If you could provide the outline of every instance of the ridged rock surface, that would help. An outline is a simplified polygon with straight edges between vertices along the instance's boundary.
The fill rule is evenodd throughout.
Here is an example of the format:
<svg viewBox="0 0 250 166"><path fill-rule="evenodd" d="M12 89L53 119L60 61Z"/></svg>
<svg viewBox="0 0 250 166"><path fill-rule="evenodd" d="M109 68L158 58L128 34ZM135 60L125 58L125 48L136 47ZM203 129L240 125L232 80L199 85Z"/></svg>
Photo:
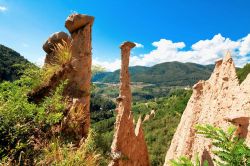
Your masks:
<svg viewBox="0 0 250 166"><path fill-rule="evenodd" d="M229 52L223 59L216 62L215 68L209 80L205 81L200 81L193 86L193 93L183 114L166 156L164 165L169 165L169 160L177 158L184 155L194 160L197 151L201 161L208 160L210 165L215 165L212 161L213 156L211 153L211 148L212 148L210 140L203 137L202 135L196 134L194 128L196 124L212 124L225 130L231 125L231 121L235 125L240 126L237 130L238 135L245 138L248 146L250 142L250 127L248 126L250 114L250 74L240 86L237 78L235 66Z"/></svg>
<svg viewBox="0 0 250 166"><path fill-rule="evenodd" d="M120 78L121 82L120 83L120 94L117 100L118 104L116 121L115 126L115 130L113 142L111 148L112 156L112 160L108 166L149 166L149 160L147 148L142 128L142 121L140 117L134 129L133 117L131 109L131 102L132 98L130 84L130 77L128 68L129 62L130 50L136 45L130 42L126 42L121 45L122 60L122 64Z"/></svg>

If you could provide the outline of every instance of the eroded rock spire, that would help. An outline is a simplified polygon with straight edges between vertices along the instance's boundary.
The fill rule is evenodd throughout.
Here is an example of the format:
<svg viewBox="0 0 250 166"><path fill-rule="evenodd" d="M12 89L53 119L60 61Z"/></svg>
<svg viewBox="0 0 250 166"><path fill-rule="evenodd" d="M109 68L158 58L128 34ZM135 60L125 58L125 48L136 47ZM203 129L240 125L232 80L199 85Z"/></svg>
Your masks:
<svg viewBox="0 0 250 166"><path fill-rule="evenodd" d="M72 14L66 19L65 26L71 34L72 42L71 50L72 54L72 58L71 65L73 69L71 74L70 72L68 77L69 83L69 87L67 87L68 91L69 91L68 95L72 101L72 105L69 111L66 122L68 124L66 129L72 131L80 138L84 137L87 135L90 125L90 95L91 77L92 55L92 26L94 21L94 17L86 15L78 14Z"/></svg>
<svg viewBox="0 0 250 166"><path fill-rule="evenodd" d="M207 139L203 136L196 133L194 128L196 124L207 124L214 125L225 130L232 124L236 125L238 128L236 134L241 137L245 138L248 146L250 142L250 130L249 126L250 108L250 77L248 76L244 82L240 86L236 74L235 65L229 52L223 59L216 62L215 68L209 80L205 81L199 81L193 88L193 93L182 116L181 120L178 126L175 134L172 140L171 145L167 153L165 161L165 165L168 165L169 160L176 159L181 156L186 156L194 160L197 152L201 161L207 160L210 165L214 165L212 158L214 157L211 151L212 147L211 140Z"/></svg>
<svg viewBox="0 0 250 166"><path fill-rule="evenodd" d="M143 133L142 126L142 121L140 116L135 129L133 122L133 117L131 109L131 102L132 98L130 85L129 64L130 50L136 45L131 42L125 42L120 46L121 50L121 58L122 60L120 76L120 94L118 98L117 97L117 102L118 106L116 110L117 114L115 126L115 130L113 142L111 148L112 156L112 160L109 166L149 166L149 160L147 148Z"/></svg>

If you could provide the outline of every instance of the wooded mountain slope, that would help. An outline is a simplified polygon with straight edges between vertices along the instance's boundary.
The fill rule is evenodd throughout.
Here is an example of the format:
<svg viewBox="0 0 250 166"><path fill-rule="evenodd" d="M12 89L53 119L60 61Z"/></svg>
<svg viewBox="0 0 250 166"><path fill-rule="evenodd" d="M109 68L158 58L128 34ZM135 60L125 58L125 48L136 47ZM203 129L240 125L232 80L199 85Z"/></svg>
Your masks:
<svg viewBox="0 0 250 166"><path fill-rule="evenodd" d="M191 86L199 80L207 80L210 75L214 67L214 65L203 65L192 63L170 62L165 62L151 67L147 67L139 66L130 67L130 71L131 77L132 82L141 82L155 84L159 84L169 86L182 86L191 85ZM98 74L93 78L93 81L104 82L118 82L119 80L119 76L120 70L117 70L113 72L106 72Z"/></svg>
<svg viewBox="0 0 250 166"><path fill-rule="evenodd" d="M18 78L19 75L18 72L21 66L17 66L16 64L25 64L29 63L25 58L15 51L5 46L0 44L0 82L4 80L8 81L12 81Z"/></svg>

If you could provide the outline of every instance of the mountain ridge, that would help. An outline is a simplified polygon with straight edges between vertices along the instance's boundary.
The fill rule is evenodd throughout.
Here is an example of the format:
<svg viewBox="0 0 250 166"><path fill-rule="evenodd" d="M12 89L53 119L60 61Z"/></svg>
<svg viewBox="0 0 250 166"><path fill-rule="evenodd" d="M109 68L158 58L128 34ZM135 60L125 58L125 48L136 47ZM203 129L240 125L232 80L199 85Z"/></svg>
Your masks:
<svg viewBox="0 0 250 166"><path fill-rule="evenodd" d="M208 79L214 68L214 65L203 65L189 62L185 63L175 61L171 62L166 62L158 64L155 65L151 67L141 66L135 66L129 67L130 74L132 82L141 82L155 84L162 84L170 86L181 86L192 85L198 81L201 80ZM102 72L95 75L92 80L95 82L111 83L112 82L116 83L119 82L119 77L120 69L117 70L113 72Z"/></svg>

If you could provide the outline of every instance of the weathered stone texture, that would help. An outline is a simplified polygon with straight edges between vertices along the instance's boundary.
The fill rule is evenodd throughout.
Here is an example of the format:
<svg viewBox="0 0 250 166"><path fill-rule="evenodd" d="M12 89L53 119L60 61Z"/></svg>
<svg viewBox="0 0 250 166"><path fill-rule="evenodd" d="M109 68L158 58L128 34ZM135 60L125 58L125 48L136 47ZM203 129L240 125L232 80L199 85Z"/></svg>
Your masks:
<svg viewBox="0 0 250 166"><path fill-rule="evenodd" d="M140 117L134 129L132 110L131 112L131 102L132 98L131 93L129 69L128 71L130 51L136 45L130 42L126 42L121 45L122 63L120 77L120 94L117 99L118 105L117 109L118 113L116 118L114 139L111 147L112 157L113 159L109 165L112 166L149 166L149 160L147 148L143 133L142 126L142 121Z"/></svg>
<svg viewBox="0 0 250 166"><path fill-rule="evenodd" d="M212 148L210 140L205 138L201 135L196 134L194 127L197 124L211 124L226 130L232 123L239 126L236 133L241 137L245 137L248 144L250 143L250 129L248 125L249 123L250 111L250 74L241 85L239 85L234 64L229 52L223 60L218 60L216 63L215 68L209 80L205 81L199 81L193 88L193 93L183 114L166 156L165 165L168 165L169 159L175 159L181 156L186 155L194 160L197 151L201 160L209 160L209 165L213 165L212 159L214 156L210 153Z"/></svg>
<svg viewBox="0 0 250 166"><path fill-rule="evenodd" d="M72 101L72 105L69 111L66 121L66 129L68 130L70 129L74 134L80 138L84 137L87 135L90 125L90 97L91 77L92 55L92 25L94 21L94 17L85 15L77 14L73 14L66 19L65 26L71 33L72 43L71 49L72 57L71 65L73 69L68 75L69 85L67 88L69 92L69 97Z"/></svg>

